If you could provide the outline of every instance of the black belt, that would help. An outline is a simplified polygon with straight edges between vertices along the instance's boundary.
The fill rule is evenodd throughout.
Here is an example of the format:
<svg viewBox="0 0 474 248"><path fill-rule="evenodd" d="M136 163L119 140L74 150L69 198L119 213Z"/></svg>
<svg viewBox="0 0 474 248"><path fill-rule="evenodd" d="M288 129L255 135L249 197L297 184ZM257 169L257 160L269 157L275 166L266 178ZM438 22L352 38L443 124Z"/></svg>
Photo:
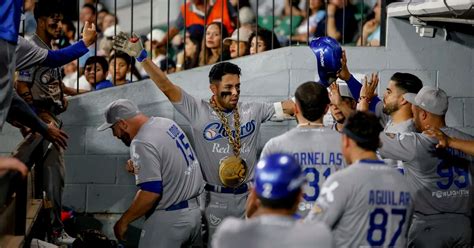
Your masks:
<svg viewBox="0 0 474 248"><path fill-rule="evenodd" d="M249 187L247 183L243 184L240 186L236 188L227 187L215 185L207 184L206 182L205 189L205 190L214 192L219 193L238 194L242 194L248 192Z"/></svg>
<svg viewBox="0 0 474 248"><path fill-rule="evenodd" d="M184 209L189 207L188 200L183 201L176 204L172 205L169 207L164 210L166 211L172 211L177 210Z"/></svg>

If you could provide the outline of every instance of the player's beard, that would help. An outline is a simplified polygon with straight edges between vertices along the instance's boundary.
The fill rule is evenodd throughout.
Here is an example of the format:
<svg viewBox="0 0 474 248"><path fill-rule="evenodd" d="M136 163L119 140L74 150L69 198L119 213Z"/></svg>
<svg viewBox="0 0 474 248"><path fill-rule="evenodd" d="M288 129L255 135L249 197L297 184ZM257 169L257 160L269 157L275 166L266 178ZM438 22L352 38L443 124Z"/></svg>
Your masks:
<svg viewBox="0 0 474 248"><path fill-rule="evenodd" d="M227 91L221 91L223 92L218 92L220 93L216 95L216 99L221 107L229 111L234 109L237 105L239 98L238 94L237 97L233 96L232 97L232 93Z"/></svg>
<svg viewBox="0 0 474 248"><path fill-rule="evenodd" d="M399 106L395 103L391 104L388 103L384 104L383 111L384 114L390 115L395 112L399 110Z"/></svg>
<svg viewBox="0 0 474 248"><path fill-rule="evenodd" d="M131 143L131 139L129 134L125 133L120 137L120 140L128 147L129 147Z"/></svg>

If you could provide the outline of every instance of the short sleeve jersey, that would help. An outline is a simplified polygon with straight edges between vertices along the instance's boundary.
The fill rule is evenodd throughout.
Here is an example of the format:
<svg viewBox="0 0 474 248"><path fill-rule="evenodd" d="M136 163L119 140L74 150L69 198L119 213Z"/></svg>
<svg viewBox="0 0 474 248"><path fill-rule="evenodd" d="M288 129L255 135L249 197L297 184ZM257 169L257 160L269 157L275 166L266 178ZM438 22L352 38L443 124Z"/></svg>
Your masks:
<svg viewBox="0 0 474 248"><path fill-rule="evenodd" d="M39 104L43 106L63 108L62 100L61 79L61 75L60 68L52 68L40 65L36 65L26 70L20 71L19 74L18 80L28 83L30 86L32 97L35 104ZM32 37L31 41L41 48L48 50L49 48L36 34Z"/></svg>
<svg viewBox="0 0 474 248"><path fill-rule="evenodd" d="M329 248L334 247L333 238L329 229L324 223L304 223L296 220L291 217L274 215L265 215L246 220L239 219L232 217L225 219L219 227L213 237L213 247L226 248L238 248L242 247L249 248L285 248L289 247L314 248Z"/></svg>
<svg viewBox="0 0 474 248"><path fill-rule="evenodd" d="M474 166L473 158L458 150L450 149L435 149L437 141L422 134L418 133L408 133L402 134L381 134L382 147L378 150L383 157L405 161L404 166L406 178L410 187L414 194L415 212L426 215L445 213L455 213L470 216L472 194L470 190L472 183L470 172L470 168ZM449 127L445 127L440 129L449 136L472 141L474 137Z"/></svg>
<svg viewBox="0 0 474 248"><path fill-rule="evenodd" d="M161 182L163 191L159 203L156 208L161 210L169 207L174 204L193 198L199 195L203 188L204 184L198 161L186 135L176 123L170 119L155 117L151 117L141 128L131 143L130 150L130 155L134 165L134 169L136 184L138 185L148 182Z"/></svg>
<svg viewBox="0 0 474 248"><path fill-rule="evenodd" d="M222 185L219 178L219 164L222 159L233 155L233 150L223 125L215 112L210 105L208 101L197 99L187 93L181 89L182 95L181 101L173 104L177 111L185 117L190 124L192 128L194 143L206 182L216 185ZM241 125L240 130L241 146L240 153L240 157L245 160L248 167L248 174L246 182L250 181L253 177L254 167L257 155L257 148L259 141L259 130L262 123L270 119L274 113L274 108L272 103L242 103L238 102L238 107ZM225 113L231 130L234 130L234 123L233 112ZM231 132L235 135L234 131Z"/></svg>
<svg viewBox="0 0 474 248"><path fill-rule="evenodd" d="M304 221L322 221L327 224L332 231L335 238L336 247L358 247L362 246L383 247L405 247L410 218L412 211L412 204L411 195L404 176L382 161L362 160L351 165L346 168L331 175L324 184L315 206Z"/></svg>
<svg viewBox="0 0 474 248"><path fill-rule="evenodd" d="M44 61L48 54L48 49L43 48L36 45L31 42L20 36L18 38L18 44L15 51L16 55L16 70L21 71L27 69Z"/></svg>
<svg viewBox="0 0 474 248"><path fill-rule="evenodd" d="M307 179L307 183L304 188L304 200L299 204L298 211L300 215L305 216L312 207L320 192L320 189L326 179L333 173L345 167L345 163L341 151L341 136L339 132L335 131L328 127L309 127L299 126L279 136L270 139L265 145L262 151L261 158L274 153L291 153L302 167Z"/></svg>

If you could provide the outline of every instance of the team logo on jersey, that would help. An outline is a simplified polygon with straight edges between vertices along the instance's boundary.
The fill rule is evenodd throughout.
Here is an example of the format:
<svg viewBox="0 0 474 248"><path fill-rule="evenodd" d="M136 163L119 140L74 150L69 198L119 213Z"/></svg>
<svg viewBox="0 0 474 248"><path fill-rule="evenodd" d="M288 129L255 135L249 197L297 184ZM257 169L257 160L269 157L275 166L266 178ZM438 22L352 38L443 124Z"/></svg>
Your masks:
<svg viewBox="0 0 474 248"><path fill-rule="evenodd" d="M209 220L210 224L216 226L220 224L222 220L222 219L212 214L209 214Z"/></svg>
<svg viewBox="0 0 474 248"><path fill-rule="evenodd" d="M336 181L334 181L328 186L323 187L321 190L320 197L322 197L322 199L324 199L329 203L333 202L334 200L334 196L333 192L339 185L340 184Z"/></svg>
<svg viewBox="0 0 474 248"><path fill-rule="evenodd" d="M227 138L227 134L226 134L224 126L219 121L217 122L213 122L207 125L204 129L203 134L204 138L208 141L214 141L223 138ZM244 138L253 134L256 128L256 120L252 120L242 125L241 124L240 133L240 139ZM232 130L232 135L236 136L235 135L235 130Z"/></svg>

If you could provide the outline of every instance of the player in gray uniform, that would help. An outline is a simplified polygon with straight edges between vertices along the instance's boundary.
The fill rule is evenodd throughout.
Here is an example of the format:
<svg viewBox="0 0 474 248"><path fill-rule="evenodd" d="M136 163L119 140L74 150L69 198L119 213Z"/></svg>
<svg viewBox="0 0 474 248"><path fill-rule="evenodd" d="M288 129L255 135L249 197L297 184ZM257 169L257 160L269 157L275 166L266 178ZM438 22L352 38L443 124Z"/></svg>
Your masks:
<svg viewBox="0 0 474 248"><path fill-rule="evenodd" d="M114 226L115 235L119 240L123 240L128 224L142 216L146 216L139 243L139 247L188 247L200 236L201 216L197 200L198 195L202 192L204 183L197 158L183 130L173 120L157 117L149 117L141 113L135 104L126 99L119 99L109 104L105 113L106 122L97 129L101 131L111 128L114 136L122 140L125 145L130 146L130 154L133 165L136 182L139 189L130 207L121 217Z"/></svg>
<svg viewBox="0 0 474 248"><path fill-rule="evenodd" d="M316 247L327 248L334 247L334 242L329 228L323 223L305 223L298 221L294 218L302 194L306 176L302 172L302 168L292 154L274 153L260 159L256 166L254 186L249 196L249 201L258 202L258 209L253 218L244 220L233 217L226 218L216 231L213 242L213 248L266 248L291 247L312 248Z"/></svg>
<svg viewBox="0 0 474 248"><path fill-rule="evenodd" d="M379 135L383 129L377 117L370 113L364 112L356 112L348 118L342 132L342 151L348 167L333 174L327 179L323 186L314 208L309 214L305 221L323 221L332 229L335 240L336 247L358 247L362 246L381 247L405 247L410 218L412 213L412 198L405 177L377 157L376 151L380 144Z"/></svg>
<svg viewBox="0 0 474 248"><path fill-rule="evenodd" d="M356 110L357 101L353 97L346 83L336 82L341 97L341 101L335 102L331 102L329 109L334 122L332 129L336 131L341 132L347 115L342 110L346 109L351 112ZM333 85L332 83L330 88L332 91Z"/></svg>
<svg viewBox="0 0 474 248"><path fill-rule="evenodd" d="M206 198L205 211L209 229L209 233L211 236L224 217L231 216L243 217L248 193L248 183L253 177L253 172L257 154L258 134L262 123L270 119L275 113L275 105L270 103L239 103L240 89L240 69L237 65L227 62L218 63L211 68L209 75L210 88L213 94L209 99L203 100L195 98L170 81L166 76L150 59L146 58L146 52L136 37L130 39L124 32L115 37L115 48L136 57L150 77L171 102L177 111L182 114L191 125L194 143L206 183ZM292 114L294 104L290 99L279 104L285 113Z"/></svg>
<svg viewBox="0 0 474 248"><path fill-rule="evenodd" d="M458 150L449 148L445 149L436 149L437 140L420 133L407 133L403 134L393 134L381 135L382 145L380 152L382 156L394 159L404 159L405 163L405 174L413 195L415 210L409 234L409 246L414 247L469 247L471 243L471 227L470 223L472 192L472 179L469 171L474 165L473 158ZM417 94L405 94L405 99L412 103L415 125L418 131L424 131L427 127L438 128L449 136L465 140L474 140L472 136L446 126L444 118L448 108L448 99L446 94L443 90L428 86L424 86Z"/></svg>
<svg viewBox="0 0 474 248"><path fill-rule="evenodd" d="M296 89L295 94L296 103L294 112L298 123L297 127L279 136L270 139L265 145L261 154L262 158L274 153L285 153L292 154L302 167L307 179L304 189L304 200L300 202L297 213L304 217L312 207L320 192L320 188L326 179L334 172L345 167L345 163L341 152L340 133L330 128L323 125L323 118L329 107L329 99L327 89L321 84L314 82L307 82L302 84Z"/></svg>

